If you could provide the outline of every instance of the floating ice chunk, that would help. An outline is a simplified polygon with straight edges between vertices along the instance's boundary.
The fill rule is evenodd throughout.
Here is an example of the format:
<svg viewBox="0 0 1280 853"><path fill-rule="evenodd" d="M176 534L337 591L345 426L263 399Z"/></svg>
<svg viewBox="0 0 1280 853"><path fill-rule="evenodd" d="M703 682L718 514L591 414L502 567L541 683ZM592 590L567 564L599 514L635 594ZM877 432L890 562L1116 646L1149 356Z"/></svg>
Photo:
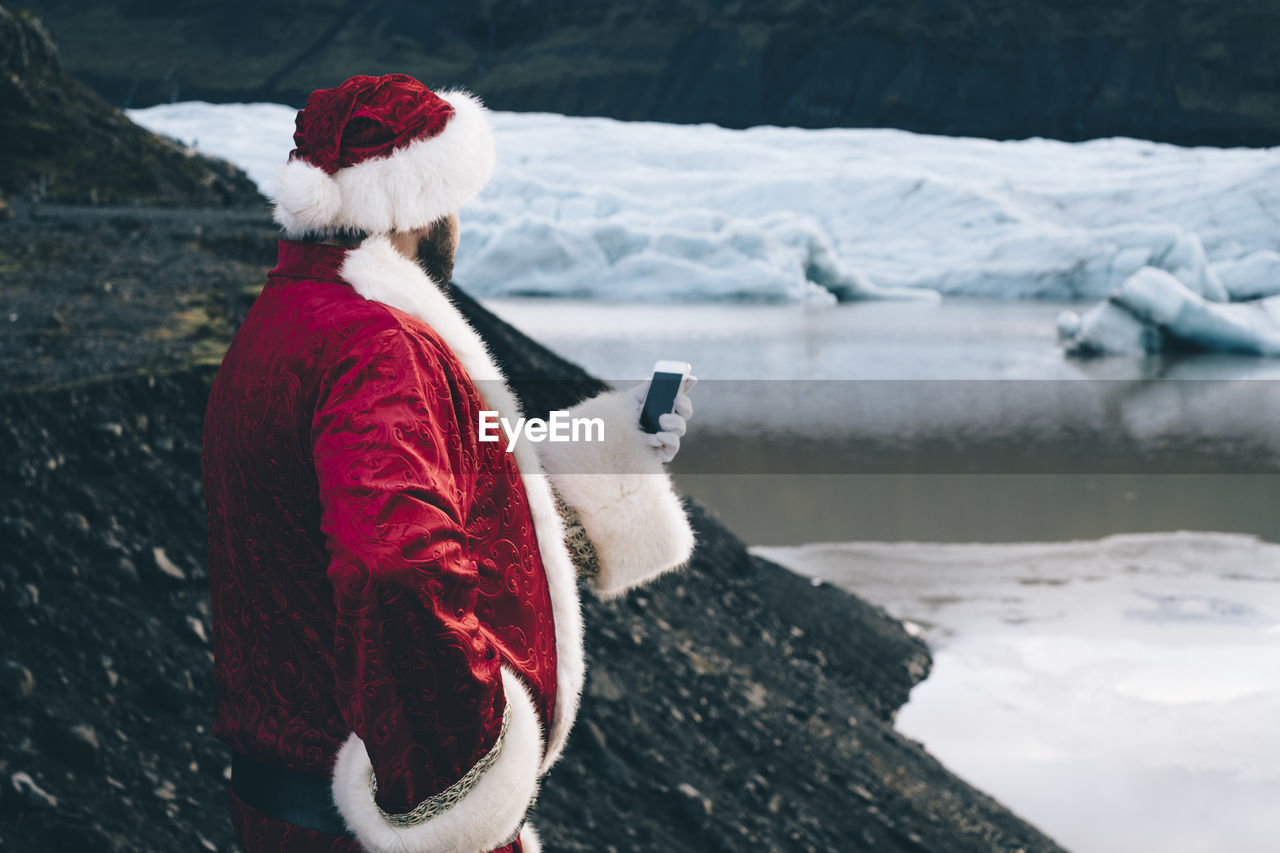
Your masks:
<svg viewBox="0 0 1280 853"><path fill-rule="evenodd" d="M1181 339L1213 350L1236 351L1268 356L1280 356L1280 297L1245 302L1213 303L1192 291L1171 275L1163 271L1148 268L1140 271L1125 282L1116 298L1137 316Z"/></svg>
<svg viewBox="0 0 1280 853"><path fill-rule="evenodd" d="M1069 342L1078 337L1083 324L1082 317L1078 312L1070 310L1064 310L1056 317L1056 325L1059 342Z"/></svg>
<svg viewBox="0 0 1280 853"><path fill-rule="evenodd" d="M1141 320L1122 304L1112 299L1106 299L1094 306L1082 316L1070 311L1063 312L1058 319L1059 338L1070 355L1081 356L1138 354L1155 353L1165 348L1163 336L1159 328Z"/></svg>
<svg viewBox="0 0 1280 853"><path fill-rule="evenodd" d="M1168 347L1172 340L1206 349L1280 357L1280 296L1242 302L1215 302L1196 292L1167 270L1144 267L1125 280L1115 293L1076 320L1059 318L1059 333L1069 353L1079 355L1114 354L1157 352Z"/></svg>

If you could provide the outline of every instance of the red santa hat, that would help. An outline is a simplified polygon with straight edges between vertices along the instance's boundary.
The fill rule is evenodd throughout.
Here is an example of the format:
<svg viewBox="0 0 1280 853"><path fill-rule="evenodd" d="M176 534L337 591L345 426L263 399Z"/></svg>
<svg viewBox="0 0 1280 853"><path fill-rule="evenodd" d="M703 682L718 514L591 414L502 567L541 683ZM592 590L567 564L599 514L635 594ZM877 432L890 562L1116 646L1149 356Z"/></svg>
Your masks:
<svg viewBox="0 0 1280 853"><path fill-rule="evenodd" d="M277 175L272 197L275 218L288 236L345 231L380 233L420 229L457 211L481 189L493 171L494 147L486 110L477 98L462 91L433 92L409 75L395 74L382 76L354 76L335 88L314 91L296 118L295 149Z"/></svg>

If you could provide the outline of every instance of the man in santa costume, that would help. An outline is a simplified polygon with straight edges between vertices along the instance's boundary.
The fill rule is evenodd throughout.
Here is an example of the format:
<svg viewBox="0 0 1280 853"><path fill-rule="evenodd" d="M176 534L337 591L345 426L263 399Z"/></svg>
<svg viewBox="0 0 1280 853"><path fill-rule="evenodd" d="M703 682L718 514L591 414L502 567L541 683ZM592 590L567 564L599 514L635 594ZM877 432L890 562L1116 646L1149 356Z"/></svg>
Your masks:
<svg viewBox="0 0 1280 853"><path fill-rule="evenodd" d="M216 735L232 747L231 812L238 837L248 851L396 851L403 853L537 850L537 840L526 818L540 780L564 749L586 674L576 575L587 572L594 592L611 597L688 561L694 536L662 465L674 453L691 409L683 393L655 439L637 426L643 389L594 397L569 410L572 416L603 419L604 440L569 443L481 441L478 420L486 409L515 422L520 408L485 345L444 292L457 235L456 211L481 189L494 167L493 143L484 107L465 92L432 92L408 76L354 77L335 89L316 91L297 117L296 147L276 182L275 215L283 230L278 262L228 350L212 389L205 422L204 460L217 697Z"/></svg>

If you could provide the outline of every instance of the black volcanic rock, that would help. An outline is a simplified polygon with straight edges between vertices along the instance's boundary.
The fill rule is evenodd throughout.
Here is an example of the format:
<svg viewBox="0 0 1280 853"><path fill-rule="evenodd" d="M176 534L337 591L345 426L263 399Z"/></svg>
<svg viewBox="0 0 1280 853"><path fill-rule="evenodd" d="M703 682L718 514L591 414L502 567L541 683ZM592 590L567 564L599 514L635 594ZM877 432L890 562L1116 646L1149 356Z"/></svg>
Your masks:
<svg viewBox="0 0 1280 853"><path fill-rule="evenodd" d="M356 73L408 72L432 84L465 84L499 109L727 125L886 126L933 133L1009 138L1044 136L1071 140L1122 134L1188 144L1269 145L1280 143L1280 52L1274 49L1280 6L1270 0L1180 0L1170 3L1121 4L1094 0L869 0L849 4L815 0L642 0L626 3L585 3L568 0L502 2L389 0L377 3L285 0L103 0L25 0L48 21L67 54L71 70L113 102L138 106L178 99L269 100L300 105L308 92Z"/></svg>
<svg viewBox="0 0 1280 853"><path fill-rule="evenodd" d="M263 204L260 194L242 171L228 163L188 152L176 143L154 135L133 124L125 116L63 70L56 48L41 23L26 12L13 12L0 5L0 193L11 199L29 198L40 201L113 204L124 203L234 206ZM0 220L11 216L8 206L0 199Z"/></svg>
<svg viewBox="0 0 1280 853"><path fill-rule="evenodd" d="M0 315L0 387L70 382L110 373L174 368L198 361L215 364L221 359L226 343L275 261L276 230L263 203L259 208L190 210L106 207L65 209L47 204L38 215L0 224L0 295L6 312ZM85 435L104 466L115 465L130 419L117 416L98 423ZM112 550L111 575L124 579L148 574L156 566L152 551L128 553L104 539L97 546ZM55 312L62 322L51 326L45 319ZM92 525L102 521L81 508Z"/></svg>
<svg viewBox="0 0 1280 853"><path fill-rule="evenodd" d="M17 705L30 699L35 690L35 680L29 669L16 661L6 660L0 663L0 697L5 703Z"/></svg>

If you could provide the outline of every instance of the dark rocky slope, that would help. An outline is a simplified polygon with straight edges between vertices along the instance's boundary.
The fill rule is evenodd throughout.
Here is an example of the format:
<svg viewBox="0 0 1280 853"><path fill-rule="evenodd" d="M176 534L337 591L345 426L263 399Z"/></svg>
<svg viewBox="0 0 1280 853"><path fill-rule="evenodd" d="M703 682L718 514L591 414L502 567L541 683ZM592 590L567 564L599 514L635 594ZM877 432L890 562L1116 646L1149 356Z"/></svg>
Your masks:
<svg viewBox="0 0 1280 853"><path fill-rule="evenodd" d="M177 368L198 361L217 364L236 323L274 260L276 230L263 207L245 210L184 210L132 207L64 208L47 204L37 208L14 201L15 217L0 230L0 296L6 314L0 317L0 387L57 384L110 373Z"/></svg>
<svg viewBox="0 0 1280 853"><path fill-rule="evenodd" d="M584 3L567 0L507 2L391 0L369 3L350 0L101 0L23 0L45 18L66 51L71 70L115 103L143 105L177 99L303 101L307 92L355 73L409 72L436 84L460 82L477 90L496 108L728 125L887 126L927 132L1004 138L1040 135L1068 139L1126 135L1190 144L1269 145L1280 143L1280 52L1274 49L1280 6L1270 0L1200 0L1131 4L1086 0L869 0L852 4L817 0L648 0L626 3Z"/></svg>
<svg viewBox="0 0 1280 853"><path fill-rule="evenodd" d="M262 200L256 188L242 171L228 163L188 152L178 145L134 126L122 113L64 71L56 47L39 21L22 12L12 12L0 5L0 195L68 203L121 203L207 205L260 205ZM79 8L67 10L75 18Z"/></svg>
<svg viewBox="0 0 1280 853"><path fill-rule="evenodd" d="M0 850L230 850L234 846L223 805L227 752L207 734L212 705L199 462L201 416L218 351L271 259L265 214L238 220L216 212L173 211L123 220L112 211L47 209L35 220L0 223L0 264L20 274L0 281L4 300L36 278L51 304L68 304L57 333L63 341L105 337L111 346L67 345L68 357L20 366L31 339L59 349L42 328L0 336L9 387L0 393L0 524ZM818 586L750 555L709 511L693 506L701 544L691 569L618 603L587 602L590 673L581 719L564 760L546 781L536 817L550 850L734 850L1057 851L1049 839L952 775L892 727L893 714L929 667L927 650L884 613L836 589ZM488 337L531 408L547 408L596 388L596 382L458 294L467 312ZM157 333L174 325L164 306L196 306L205 320L176 330L157 348ZM129 302L102 287L150 264L164 272L136 282ZM68 238L96 261L84 265L64 248Z"/></svg>

